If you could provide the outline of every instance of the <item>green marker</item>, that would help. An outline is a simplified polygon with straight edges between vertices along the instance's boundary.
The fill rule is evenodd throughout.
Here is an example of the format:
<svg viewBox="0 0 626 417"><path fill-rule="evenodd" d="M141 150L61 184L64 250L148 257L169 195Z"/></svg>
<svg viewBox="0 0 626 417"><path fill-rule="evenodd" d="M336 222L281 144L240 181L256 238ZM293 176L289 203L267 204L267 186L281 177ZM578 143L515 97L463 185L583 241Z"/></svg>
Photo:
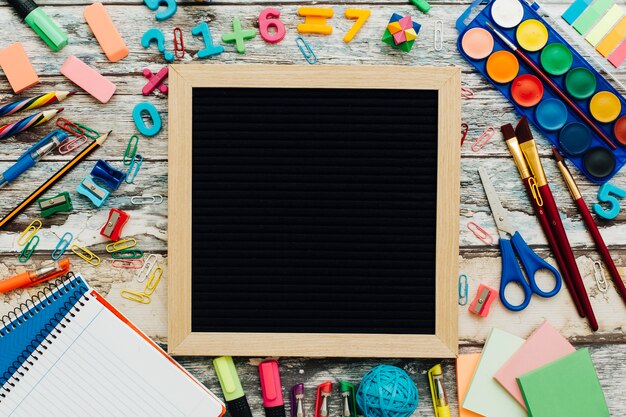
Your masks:
<svg viewBox="0 0 626 417"><path fill-rule="evenodd" d="M410 0L418 9L424 13L428 13L428 12L430 9L430 4L425 0Z"/></svg>
<svg viewBox="0 0 626 417"><path fill-rule="evenodd" d="M343 398L343 410L342 417L357 417L357 406L356 402L355 389L354 385L349 382L341 381L340 384L340 391Z"/></svg>
<svg viewBox="0 0 626 417"><path fill-rule="evenodd" d="M67 35L61 30L51 18L47 16L43 9L38 6L33 0L7 0L16 11L26 22L47 44L53 51L58 51L67 45L68 41Z"/></svg>
<svg viewBox="0 0 626 417"><path fill-rule="evenodd" d="M228 410L232 417L253 417L239 378L233 361L231 356L223 356L212 360L222 389Z"/></svg>

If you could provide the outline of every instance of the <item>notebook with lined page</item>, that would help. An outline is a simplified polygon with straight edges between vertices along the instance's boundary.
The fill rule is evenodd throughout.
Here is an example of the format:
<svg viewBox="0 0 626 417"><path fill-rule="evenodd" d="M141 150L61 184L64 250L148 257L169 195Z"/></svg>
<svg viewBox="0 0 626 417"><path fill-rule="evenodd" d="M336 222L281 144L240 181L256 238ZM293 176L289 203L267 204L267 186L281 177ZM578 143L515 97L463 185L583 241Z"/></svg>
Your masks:
<svg viewBox="0 0 626 417"><path fill-rule="evenodd" d="M225 412L223 404L207 389L169 356L78 276L70 275L63 281L57 281L21 307L20 316L3 318L0 330L1 372L0 416L29 417L39 415L51 417L86 416L188 416L219 417Z"/></svg>

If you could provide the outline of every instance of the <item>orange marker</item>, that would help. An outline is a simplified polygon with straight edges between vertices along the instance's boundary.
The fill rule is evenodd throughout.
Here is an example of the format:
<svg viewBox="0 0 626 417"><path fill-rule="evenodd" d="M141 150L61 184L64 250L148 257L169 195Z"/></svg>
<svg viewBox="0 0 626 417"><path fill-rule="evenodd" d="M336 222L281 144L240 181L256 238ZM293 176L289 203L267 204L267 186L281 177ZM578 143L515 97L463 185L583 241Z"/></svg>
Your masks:
<svg viewBox="0 0 626 417"><path fill-rule="evenodd" d="M109 15L103 5L98 2L85 7L84 12L84 17L91 29L108 59L112 62L116 62L128 56L129 50L127 46L114 25Z"/></svg>
<svg viewBox="0 0 626 417"><path fill-rule="evenodd" d="M65 258L58 261L49 262L43 265L38 269L32 271L28 271L4 280L0 281L0 293L8 292L16 289L29 287L58 277L64 275L69 271L70 263L69 258Z"/></svg>

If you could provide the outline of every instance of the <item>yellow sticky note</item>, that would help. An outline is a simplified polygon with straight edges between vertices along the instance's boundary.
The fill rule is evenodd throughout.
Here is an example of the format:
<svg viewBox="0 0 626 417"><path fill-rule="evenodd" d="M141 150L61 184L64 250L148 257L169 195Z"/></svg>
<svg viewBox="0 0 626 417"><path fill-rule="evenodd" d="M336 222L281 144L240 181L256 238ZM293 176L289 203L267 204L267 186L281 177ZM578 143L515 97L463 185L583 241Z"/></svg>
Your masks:
<svg viewBox="0 0 626 417"><path fill-rule="evenodd" d="M607 57L617 46L626 35L626 17L624 17L608 34L597 46L596 49L603 57Z"/></svg>
<svg viewBox="0 0 626 417"><path fill-rule="evenodd" d="M606 35L611 29L624 15L624 13L621 7L617 5L613 5L609 10L600 20L586 36L585 38L592 46L596 46Z"/></svg>

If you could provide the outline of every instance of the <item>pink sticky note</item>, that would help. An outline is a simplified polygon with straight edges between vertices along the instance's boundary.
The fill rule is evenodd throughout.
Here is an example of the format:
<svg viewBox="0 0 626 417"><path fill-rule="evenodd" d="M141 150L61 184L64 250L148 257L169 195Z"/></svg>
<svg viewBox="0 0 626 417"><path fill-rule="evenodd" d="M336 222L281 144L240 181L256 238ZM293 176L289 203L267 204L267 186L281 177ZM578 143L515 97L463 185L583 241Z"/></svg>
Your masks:
<svg viewBox="0 0 626 417"><path fill-rule="evenodd" d="M69 56L61 68L60 72L69 79L102 103L107 103L115 92L116 88L115 84L110 81L84 62L74 56Z"/></svg>
<svg viewBox="0 0 626 417"><path fill-rule="evenodd" d="M624 40L618 47L609 57L608 59L611 64L616 68L620 66L626 58L626 40Z"/></svg>
<svg viewBox="0 0 626 417"><path fill-rule="evenodd" d="M497 372L493 377L526 409L525 403L517 382L516 378L531 371L554 361L570 354L575 351L574 347L549 323L546 320L526 341Z"/></svg>

